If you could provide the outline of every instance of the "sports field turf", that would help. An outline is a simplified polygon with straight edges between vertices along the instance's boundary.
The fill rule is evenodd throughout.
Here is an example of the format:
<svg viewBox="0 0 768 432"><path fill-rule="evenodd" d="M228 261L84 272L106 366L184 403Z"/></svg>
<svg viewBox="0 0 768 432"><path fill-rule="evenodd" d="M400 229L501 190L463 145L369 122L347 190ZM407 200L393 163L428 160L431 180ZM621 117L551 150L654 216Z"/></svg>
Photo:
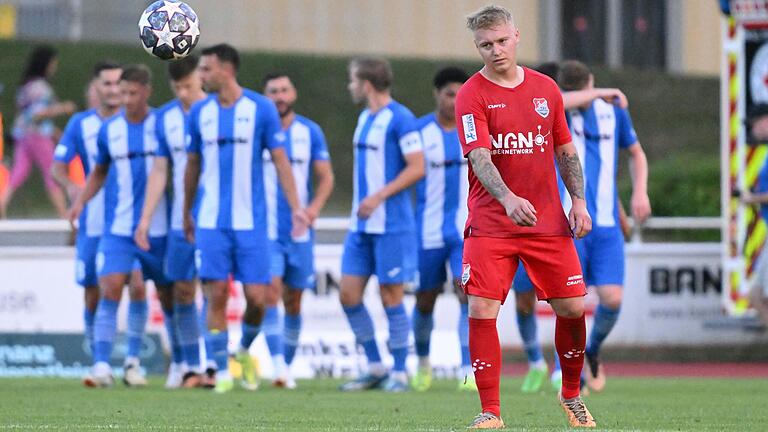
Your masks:
<svg viewBox="0 0 768 432"><path fill-rule="evenodd" d="M216 395L202 390L166 391L156 378L147 389L126 389L119 385L112 389L100 390L82 388L77 381L50 379L0 379L0 430L232 430L329 431L352 430L385 431L439 431L462 430L480 409L476 395L456 393L454 382L437 382L433 389L425 393L387 394L376 392L345 394L337 392L338 380L299 381L300 389L292 392L265 387L254 394L238 389L227 395ZM612 378L606 392L586 398L601 430L619 431L768 431L768 379L647 379ZM553 390L527 397L519 393L520 378L504 379L502 390L502 414L510 431L549 431L566 430L565 417L556 402Z"/></svg>

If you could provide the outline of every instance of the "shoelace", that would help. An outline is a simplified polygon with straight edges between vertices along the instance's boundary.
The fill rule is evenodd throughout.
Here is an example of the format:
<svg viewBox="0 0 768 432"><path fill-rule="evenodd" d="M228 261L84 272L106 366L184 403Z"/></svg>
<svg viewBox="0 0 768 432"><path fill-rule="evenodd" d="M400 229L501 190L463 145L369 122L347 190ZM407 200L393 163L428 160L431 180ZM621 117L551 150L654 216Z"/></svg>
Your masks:
<svg viewBox="0 0 768 432"><path fill-rule="evenodd" d="M564 403L575 416L580 423L588 423L587 411L585 406L583 402L579 397L570 401L564 401Z"/></svg>
<svg viewBox="0 0 768 432"><path fill-rule="evenodd" d="M472 424L476 425L483 422L487 420L494 419L495 417L493 414L485 412L478 414L475 418Z"/></svg>

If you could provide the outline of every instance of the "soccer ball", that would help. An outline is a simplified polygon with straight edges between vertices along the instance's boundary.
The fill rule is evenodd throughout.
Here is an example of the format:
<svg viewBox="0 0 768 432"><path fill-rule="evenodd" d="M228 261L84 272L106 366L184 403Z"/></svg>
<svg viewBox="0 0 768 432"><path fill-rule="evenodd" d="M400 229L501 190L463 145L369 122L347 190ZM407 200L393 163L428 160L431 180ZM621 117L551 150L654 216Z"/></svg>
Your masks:
<svg viewBox="0 0 768 432"><path fill-rule="evenodd" d="M148 6L142 14L138 24L139 30L139 35L143 48L150 54L163 60L174 60L183 58L190 54L198 42L200 34L198 16L185 2L174 0L158 0Z"/></svg>

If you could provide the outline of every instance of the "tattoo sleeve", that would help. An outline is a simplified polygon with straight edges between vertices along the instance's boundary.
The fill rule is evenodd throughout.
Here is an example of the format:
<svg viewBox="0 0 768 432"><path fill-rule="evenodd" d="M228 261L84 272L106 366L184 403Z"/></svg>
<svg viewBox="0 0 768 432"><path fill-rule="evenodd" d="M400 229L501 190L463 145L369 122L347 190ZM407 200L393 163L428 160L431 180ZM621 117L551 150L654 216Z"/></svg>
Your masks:
<svg viewBox="0 0 768 432"><path fill-rule="evenodd" d="M575 198L584 199L584 184L582 168L577 154L571 146L562 146L571 148L558 149L556 159L561 177L569 193Z"/></svg>
<svg viewBox="0 0 768 432"><path fill-rule="evenodd" d="M480 181L488 192L496 198L500 203L511 192L502 179L498 170L491 160L491 155L489 150L484 148L478 148L471 151L468 155L475 175Z"/></svg>

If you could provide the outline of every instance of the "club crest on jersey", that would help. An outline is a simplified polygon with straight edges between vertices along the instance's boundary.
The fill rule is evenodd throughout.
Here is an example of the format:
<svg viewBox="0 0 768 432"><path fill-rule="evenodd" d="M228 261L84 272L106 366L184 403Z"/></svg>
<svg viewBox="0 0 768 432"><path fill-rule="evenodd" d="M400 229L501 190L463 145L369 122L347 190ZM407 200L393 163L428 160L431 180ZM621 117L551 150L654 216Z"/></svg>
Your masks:
<svg viewBox="0 0 768 432"><path fill-rule="evenodd" d="M547 99L543 98L534 98L533 100L534 108L537 113L544 118L548 117L550 112Z"/></svg>
<svg viewBox="0 0 768 432"><path fill-rule="evenodd" d="M471 268L470 264L463 264L463 270L461 280L462 285L466 285L470 278L470 274Z"/></svg>

